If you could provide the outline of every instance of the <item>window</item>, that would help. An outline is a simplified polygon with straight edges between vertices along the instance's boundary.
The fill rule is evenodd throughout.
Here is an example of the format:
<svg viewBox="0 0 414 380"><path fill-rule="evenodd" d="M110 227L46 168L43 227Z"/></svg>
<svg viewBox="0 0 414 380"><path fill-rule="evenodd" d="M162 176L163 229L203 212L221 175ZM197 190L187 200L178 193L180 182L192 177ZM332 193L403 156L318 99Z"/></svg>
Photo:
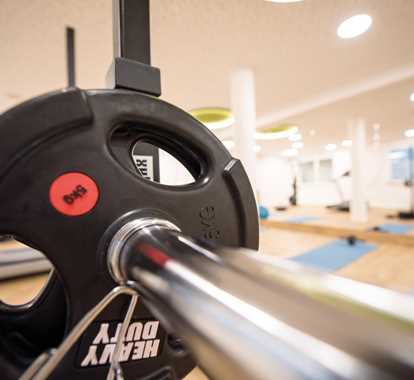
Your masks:
<svg viewBox="0 0 414 380"><path fill-rule="evenodd" d="M314 177L314 165L313 161L309 161L311 162L305 162L300 164L300 170L302 182L306 183L313 182L315 178Z"/></svg>
<svg viewBox="0 0 414 380"><path fill-rule="evenodd" d="M389 152L388 157L391 162L391 180L404 181L410 180L413 175L410 171L414 169L414 148L410 147L411 148L397 149L393 150Z"/></svg>
<svg viewBox="0 0 414 380"><path fill-rule="evenodd" d="M328 181L332 180L332 172L333 174L332 167L332 159L324 159L319 161L319 180L322 181Z"/></svg>

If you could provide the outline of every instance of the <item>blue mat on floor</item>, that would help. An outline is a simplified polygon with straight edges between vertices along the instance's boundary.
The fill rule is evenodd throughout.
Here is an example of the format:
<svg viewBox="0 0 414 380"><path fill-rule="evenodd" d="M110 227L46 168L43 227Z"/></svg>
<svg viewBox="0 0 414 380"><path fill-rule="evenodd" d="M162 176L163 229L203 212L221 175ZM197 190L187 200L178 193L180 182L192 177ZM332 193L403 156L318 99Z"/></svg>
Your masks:
<svg viewBox="0 0 414 380"><path fill-rule="evenodd" d="M406 224L402 224L388 223L390 224L385 224L377 226L380 228L380 232L383 232L395 234L405 234L409 232L414 229L414 225Z"/></svg>
<svg viewBox="0 0 414 380"><path fill-rule="evenodd" d="M350 245L346 240L336 240L336 241L312 250L303 254L291 258L293 261L325 271L335 271L349 264L368 253L374 251L377 247L374 245L362 242L358 242L354 245Z"/></svg>
<svg viewBox="0 0 414 380"><path fill-rule="evenodd" d="M291 223L295 223L300 224L308 222L315 221L320 219L319 217L309 216L296 216L294 217L288 218L287 221Z"/></svg>

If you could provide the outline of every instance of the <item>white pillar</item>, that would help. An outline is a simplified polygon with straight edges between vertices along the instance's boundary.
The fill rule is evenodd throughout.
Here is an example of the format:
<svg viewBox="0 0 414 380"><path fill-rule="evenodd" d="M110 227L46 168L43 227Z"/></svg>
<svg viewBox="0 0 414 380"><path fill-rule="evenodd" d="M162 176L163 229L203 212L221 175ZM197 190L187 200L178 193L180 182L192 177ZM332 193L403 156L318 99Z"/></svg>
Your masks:
<svg viewBox="0 0 414 380"><path fill-rule="evenodd" d="M235 156L241 160L248 175L254 191L256 194L256 154L254 150L255 144L256 114L254 74L251 69L237 69L231 73L230 82L230 93L231 107L235 120L234 134L235 148Z"/></svg>
<svg viewBox="0 0 414 380"><path fill-rule="evenodd" d="M368 222L368 214L366 194L366 175L369 168L367 167L366 156L367 145L366 140L366 127L364 119L357 119L352 124L352 167L351 171L352 181L351 215L351 220L354 222Z"/></svg>

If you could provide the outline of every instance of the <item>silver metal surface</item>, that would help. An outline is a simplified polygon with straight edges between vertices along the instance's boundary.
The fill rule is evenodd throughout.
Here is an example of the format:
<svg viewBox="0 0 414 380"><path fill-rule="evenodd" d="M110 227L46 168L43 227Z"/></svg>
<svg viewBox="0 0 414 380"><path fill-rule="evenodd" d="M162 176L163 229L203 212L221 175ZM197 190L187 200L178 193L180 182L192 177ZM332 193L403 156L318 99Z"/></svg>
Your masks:
<svg viewBox="0 0 414 380"><path fill-rule="evenodd" d="M96 318L114 299L123 294L129 295L132 297L136 297L136 291L130 287L124 286L118 286L110 291L103 299L80 320L58 348L50 353L44 353L36 360L32 364L23 374L20 378L20 380L46 380L61 361L66 354L78 340L84 332Z"/></svg>
<svg viewBox="0 0 414 380"><path fill-rule="evenodd" d="M119 266L120 282L134 281L134 287L147 301L147 305L168 330L181 337L202 367L211 378L223 380L356 379L360 380L405 379L414 378L414 299L386 290L320 273L286 261L244 250L223 249L217 253L164 224L151 223L136 229L123 242L118 235L110 266Z"/></svg>
<svg viewBox="0 0 414 380"><path fill-rule="evenodd" d="M136 294L131 297L130 305L127 312L123 322L122 323L120 331L112 357L109 372L108 370L107 380L124 380L123 372L120 363L120 358L122 347L128 327L130 323L135 309L137 304L138 299L138 295Z"/></svg>
<svg viewBox="0 0 414 380"><path fill-rule="evenodd" d="M37 372L42 368L42 366L46 364L53 354L55 350L51 350L43 353L39 355L36 359L23 374L20 378L19 380L32 380Z"/></svg>
<svg viewBox="0 0 414 380"><path fill-rule="evenodd" d="M108 248L107 258L109 271L115 281L120 284L125 284L125 276L120 272L119 257L122 248L127 242L129 238L142 229L152 226L162 226L169 229L179 231L179 228L172 223L166 220L155 218L143 218L141 219L137 219L127 223L118 230L112 239Z"/></svg>

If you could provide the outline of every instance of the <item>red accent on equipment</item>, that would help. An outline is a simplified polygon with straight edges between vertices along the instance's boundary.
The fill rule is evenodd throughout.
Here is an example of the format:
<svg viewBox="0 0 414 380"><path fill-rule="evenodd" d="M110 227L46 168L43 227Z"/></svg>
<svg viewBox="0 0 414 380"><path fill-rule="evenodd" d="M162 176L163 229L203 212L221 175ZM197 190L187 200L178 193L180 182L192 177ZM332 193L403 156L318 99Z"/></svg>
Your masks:
<svg viewBox="0 0 414 380"><path fill-rule="evenodd" d="M170 259L166 254L159 250L150 246L145 244L138 245L138 249L142 251L146 257L147 256L153 262L163 268Z"/></svg>
<svg viewBox="0 0 414 380"><path fill-rule="evenodd" d="M53 207L59 212L64 215L71 216L78 216L86 214L96 206L99 196L99 190L97 185L93 179L83 173L75 172L70 172L62 175L55 179L49 189L49 199Z"/></svg>

